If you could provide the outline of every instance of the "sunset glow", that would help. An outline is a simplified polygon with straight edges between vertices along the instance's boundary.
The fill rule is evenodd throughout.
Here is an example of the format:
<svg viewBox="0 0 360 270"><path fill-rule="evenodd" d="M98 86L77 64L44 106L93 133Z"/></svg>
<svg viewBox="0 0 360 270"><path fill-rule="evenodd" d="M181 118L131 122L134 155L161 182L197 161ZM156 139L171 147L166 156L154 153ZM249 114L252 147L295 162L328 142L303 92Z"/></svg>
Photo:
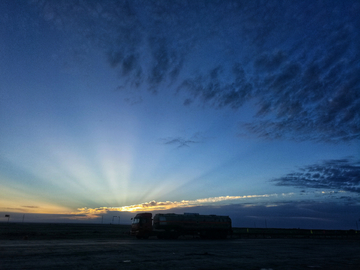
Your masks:
<svg viewBox="0 0 360 270"><path fill-rule="evenodd" d="M266 219L274 226L284 227L353 228L360 217L360 90L360 6L357 1L243 1L239 0L209 1L111 1L20 1L0 0L0 222L7 222L5 215L10 215L13 222L20 222L25 216L28 222L87 222L110 223L115 215L125 224L129 224L134 214L140 212L183 212L188 210L202 213L232 215L236 226L246 226L256 219Z"/></svg>

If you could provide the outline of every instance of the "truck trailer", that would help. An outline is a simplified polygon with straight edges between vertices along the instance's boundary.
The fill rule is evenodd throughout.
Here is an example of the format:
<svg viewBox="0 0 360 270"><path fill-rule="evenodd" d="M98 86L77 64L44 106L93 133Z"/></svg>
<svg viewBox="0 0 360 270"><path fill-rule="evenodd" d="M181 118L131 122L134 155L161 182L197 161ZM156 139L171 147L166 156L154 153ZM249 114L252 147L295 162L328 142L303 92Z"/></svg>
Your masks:
<svg viewBox="0 0 360 270"><path fill-rule="evenodd" d="M132 222L130 234L139 239L146 239L151 236L155 236L160 239L176 239L181 236L190 235L194 237L199 237L205 239L226 239L232 232L231 220L229 216L209 215L201 215L197 213L192 213L176 214L172 213L162 214L156 214L152 220L152 213L139 213L132 220Z"/></svg>

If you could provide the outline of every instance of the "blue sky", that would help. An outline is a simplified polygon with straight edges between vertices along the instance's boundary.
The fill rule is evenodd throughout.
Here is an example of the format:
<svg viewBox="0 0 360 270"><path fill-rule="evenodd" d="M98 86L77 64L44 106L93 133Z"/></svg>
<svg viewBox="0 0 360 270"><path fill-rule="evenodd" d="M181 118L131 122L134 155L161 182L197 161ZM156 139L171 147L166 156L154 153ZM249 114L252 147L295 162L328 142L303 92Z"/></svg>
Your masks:
<svg viewBox="0 0 360 270"><path fill-rule="evenodd" d="M104 217L122 216L125 223L138 211L194 212L229 215L236 226L258 226L281 227L355 229L360 217L360 114L360 18L360 4L356 1L217 1L87 1L77 3L66 1L9 1L0 3L0 179L0 220L7 221L4 214L10 214L13 221L20 221L25 213L27 221L100 222Z"/></svg>

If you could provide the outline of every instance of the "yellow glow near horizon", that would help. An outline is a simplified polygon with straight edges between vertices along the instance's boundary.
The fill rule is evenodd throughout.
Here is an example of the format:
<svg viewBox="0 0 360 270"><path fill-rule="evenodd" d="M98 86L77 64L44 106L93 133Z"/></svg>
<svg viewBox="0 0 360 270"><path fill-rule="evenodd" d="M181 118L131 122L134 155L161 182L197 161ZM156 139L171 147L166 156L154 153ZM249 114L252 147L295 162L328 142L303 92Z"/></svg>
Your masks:
<svg viewBox="0 0 360 270"><path fill-rule="evenodd" d="M46 214L67 214L71 209L67 207L41 199L34 194L27 194L24 190L8 187L3 187L2 196L0 199L0 212L23 213Z"/></svg>
<svg viewBox="0 0 360 270"><path fill-rule="evenodd" d="M22 200L16 200L12 201L6 200L7 201L0 200L0 212L19 213L43 214L68 214L70 210L69 208L49 203L45 202L39 202L34 203L34 201Z"/></svg>
<svg viewBox="0 0 360 270"><path fill-rule="evenodd" d="M279 194L264 194L262 195L255 195L233 196L222 196L216 197L204 198L193 200L171 201L160 202L154 201L133 205L128 206L116 207L110 207L88 208L86 207L77 209L77 212L72 212L72 214L81 214L86 215L90 218L100 214L104 214L109 211L132 212L157 211L173 209L178 208L183 208L199 206L212 205L215 203L233 200L262 198L277 197ZM295 193L284 193L280 196L290 196Z"/></svg>

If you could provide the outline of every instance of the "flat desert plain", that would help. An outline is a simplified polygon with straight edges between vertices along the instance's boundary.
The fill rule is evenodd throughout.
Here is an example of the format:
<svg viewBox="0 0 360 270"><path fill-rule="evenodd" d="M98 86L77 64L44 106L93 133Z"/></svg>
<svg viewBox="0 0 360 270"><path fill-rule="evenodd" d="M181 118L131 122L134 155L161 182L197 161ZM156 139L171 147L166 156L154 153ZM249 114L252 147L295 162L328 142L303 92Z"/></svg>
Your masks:
<svg viewBox="0 0 360 270"><path fill-rule="evenodd" d="M30 225L10 224L0 224L0 269L163 269L256 269L260 270L279 269L360 269L360 243L359 238L305 238L247 239L235 238L224 240L203 240L189 237L176 240L160 240L153 238L146 240L140 240L134 239L127 234L129 226L119 225L67 225L45 224Z"/></svg>

